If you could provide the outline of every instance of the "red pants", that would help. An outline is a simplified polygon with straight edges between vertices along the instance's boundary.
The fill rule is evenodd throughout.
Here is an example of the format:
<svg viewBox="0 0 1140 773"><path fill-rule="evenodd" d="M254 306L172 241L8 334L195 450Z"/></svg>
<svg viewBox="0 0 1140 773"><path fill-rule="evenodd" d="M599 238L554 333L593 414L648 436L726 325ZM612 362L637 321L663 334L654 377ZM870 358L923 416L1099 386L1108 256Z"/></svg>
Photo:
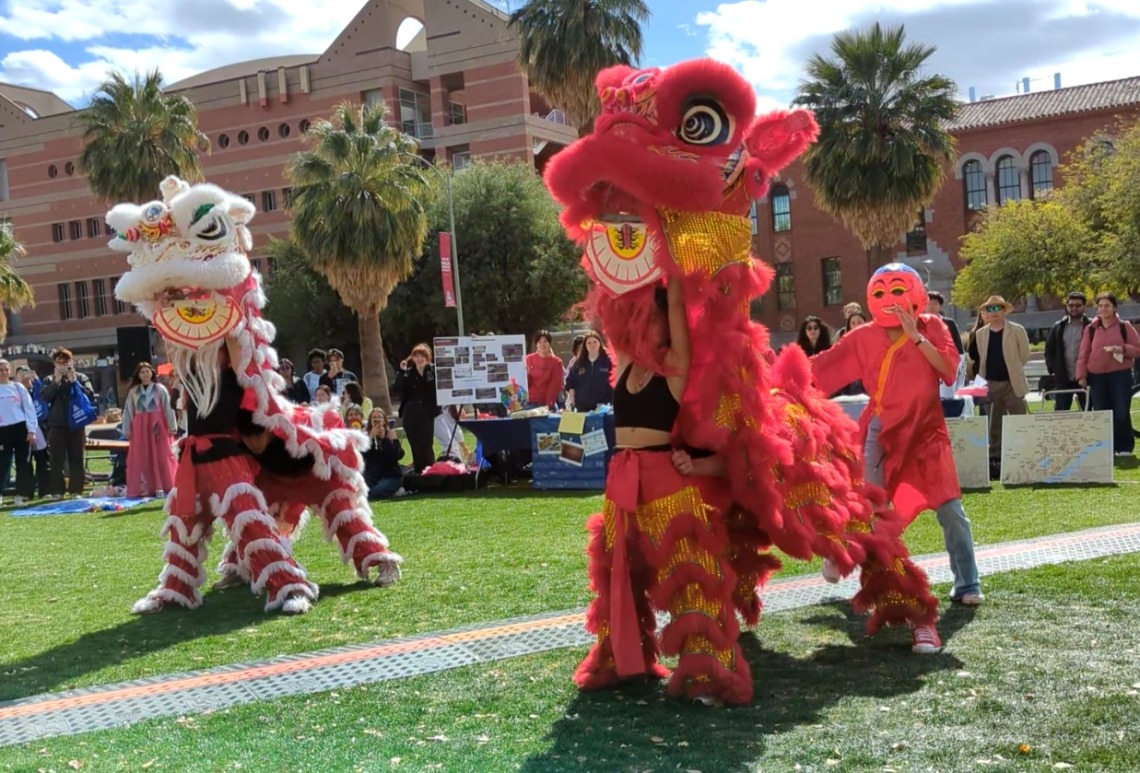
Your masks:
<svg viewBox="0 0 1140 773"><path fill-rule="evenodd" d="M622 679L641 676L663 678L669 673L657 663L658 652L680 657L667 692L692 698L711 697L738 704L749 703L753 692L750 671L737 642L739 630L733 603L738 579L728 560L728 534L721 511L712 501L720 499L715 480L681 476L673 467L669 451L620 450L611 461L602 513L590 518L589 573L596 596L587 613L587 628L599 638L575 674L576 683L585 690L612 686ZM671 619L657 640L655 610L669 611Z"/></svg>
<svg viewBox="0 0 1140 773"><path fill-rule="evenodd" d="M174 490L166 503L171 512L162 532L169 537L164 553L165 566L159 578L159 586L135 607L139 610L149 602L176 603L193 609L202 602L200 587L206 578L204 566L214 518L222 519L235 548L235 558L242 575L250 581L255 594L267 591L266 611L277 609L291 596L298 594L315 601L318 587L307 580L304 570L298 566L287 543L283 542L261 492L254 482L259 468L253 458L243 452L208 462L193 463L190 458L191 448L186 446L175 486L189 487L191 492ZM192 506L193 514L185 513Z"/></svg>

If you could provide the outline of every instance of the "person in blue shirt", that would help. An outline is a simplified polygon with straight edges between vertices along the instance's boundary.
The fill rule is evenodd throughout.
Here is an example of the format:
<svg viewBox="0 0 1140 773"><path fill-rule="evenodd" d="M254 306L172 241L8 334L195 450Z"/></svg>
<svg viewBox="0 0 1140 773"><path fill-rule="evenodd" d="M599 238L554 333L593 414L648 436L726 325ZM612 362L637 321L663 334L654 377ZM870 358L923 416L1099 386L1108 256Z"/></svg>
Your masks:
<svg viewBox="0 0 1140 773"><path fill-rule="evenodd" d="M592 331L586 334L584 345L576 359L571 363L565 385L567 393L567 409L588 413L599 405L612 404L613 388L611 381L612 363L600 336L597 332Z"/></svg>

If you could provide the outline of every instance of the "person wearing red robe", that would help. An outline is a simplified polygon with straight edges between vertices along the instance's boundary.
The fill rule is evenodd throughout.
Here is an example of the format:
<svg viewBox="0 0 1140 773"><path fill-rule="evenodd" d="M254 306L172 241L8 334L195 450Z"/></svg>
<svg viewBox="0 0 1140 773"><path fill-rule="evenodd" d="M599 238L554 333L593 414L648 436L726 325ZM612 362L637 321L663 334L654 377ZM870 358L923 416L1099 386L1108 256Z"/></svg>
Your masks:
<svg viewBox="0 0 1140 773"><path fill-rule="evenodd" d="M926 305L925 289L916 270L903 264L888 264L873 273L868 288L868 304L875 323L852 329L830 349L811 358L814 381L824 394L833 394L847 384L860 379L869 395L869 404L861 416L860 427L863 440L865 479L886 489L896 510L910 521L926 509L934 509L943 531L954 581L951 600L975 607L983 601L975 558L971 526L965 512L938 389L939 377L949 386L955 379L959 356L945 323L938 316L921 313ZM833 582L839 579L833 568L825 566L825 577Z"/></svg>

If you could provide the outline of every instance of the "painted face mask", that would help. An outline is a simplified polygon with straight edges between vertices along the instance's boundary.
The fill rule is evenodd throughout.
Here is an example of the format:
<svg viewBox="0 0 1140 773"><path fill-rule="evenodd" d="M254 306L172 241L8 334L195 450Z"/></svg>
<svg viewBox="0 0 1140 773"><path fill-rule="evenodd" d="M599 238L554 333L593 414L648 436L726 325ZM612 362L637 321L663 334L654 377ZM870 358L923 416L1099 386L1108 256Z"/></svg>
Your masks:
<svg viewBox="0 0 1140 773"><path fill-rule="evenodd" d="M889 310L897 305L905 307L909 306L915 315L921 314L926 308L928 300L923 282L917 271L911 267L900 263L891 263L881 267L873 273L867 287L867 307L875 324L885 327L899 327L901 324L896 314Z"/></svg>

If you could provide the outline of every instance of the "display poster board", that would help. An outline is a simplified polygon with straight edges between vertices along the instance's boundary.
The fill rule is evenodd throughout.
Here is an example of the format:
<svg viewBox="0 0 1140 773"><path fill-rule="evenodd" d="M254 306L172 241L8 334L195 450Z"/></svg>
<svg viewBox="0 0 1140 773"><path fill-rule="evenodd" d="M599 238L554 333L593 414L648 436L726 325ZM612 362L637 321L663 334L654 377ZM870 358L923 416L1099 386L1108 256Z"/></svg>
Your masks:
<svg viewBox="0 0 1140 773"><path fill-rule="evenodd" d="M525 360L526 344L524 335L497 335L489 336L440 337L434 339L434 361L438 405L459 405L477 403L502 403L502 389L510 388L512 381L525 389L527 385Z"/></svg>
<svg viewBox="0 0 1140 773"><path fill-rule="evenodd" d="M989 445L987 417L982 416L972 417L950 418L946 420L954 461L957 471L961 489L986 489L991 487L989 459Z"/></svg>
<svg viewBox="0 0 1140 773"><path fill-rule="evenodd" d="M1113 469L1112 414L1108 411L1088 412L1048 412L1004 417L1003 422L1001 483L1008 485L1047 483L1113 483Z"/></svg>

